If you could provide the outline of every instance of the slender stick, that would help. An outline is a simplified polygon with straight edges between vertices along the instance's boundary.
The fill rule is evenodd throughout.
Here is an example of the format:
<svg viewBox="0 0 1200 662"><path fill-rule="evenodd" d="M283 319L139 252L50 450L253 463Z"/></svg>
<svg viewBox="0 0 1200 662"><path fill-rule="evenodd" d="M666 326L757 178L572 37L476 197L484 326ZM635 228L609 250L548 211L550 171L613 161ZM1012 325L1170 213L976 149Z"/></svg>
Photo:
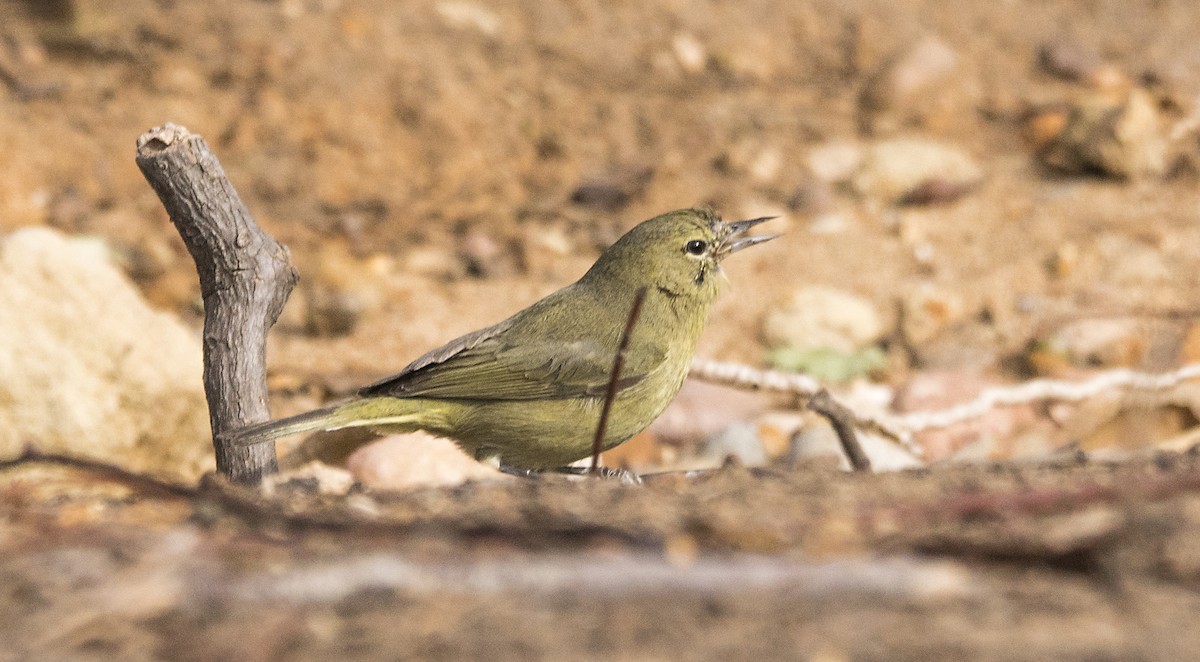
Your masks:
<svg viewBox="0 0 1200 662"><path fill-rule="evenodd" d="M647 291L647 287L642 287L637 292L616 352L593 444L590 472L597 475L600 471L599 464L599 458L603 448L603 441L607 428L611 408L616 396L619 381L631 335L638 321Z"/></svg>
<svg viewBox="0 0 1200 662"><path fill-rule="evenodd" d="M267 333L278 317L297 278L286 248L265 233L254 221L205 141L182 127L168 123L138 137L136 163L164 205L195 262L199 276L205 311L203 338L205 392L208 402L218 471L236 483L251 483L277 471L274 443L239 448L224 440L223 433L268 419L265 349Z"/></svg>
<svg viewBox="0 0 1200 662"><path fill-rule="evenodd" d="M97 475L104 479L125 484L133 488L175 497L193 498L198 494L196 488L165 481L150 475L136 472L107 462L57 453L43 452L32 446L27 446L22 454L15 458L0 461L0 471L35 463L68 467Z"/></svg>
<svg viewBox="0 0 1200 662"><path fill-rule="evenodd" d="M871 464L858 439L855 424L855 420L853 412L833 398L826 389L821 389L809 400L807 408L825 417L831 424L853 469L857 471L871 471Z"/></svg>

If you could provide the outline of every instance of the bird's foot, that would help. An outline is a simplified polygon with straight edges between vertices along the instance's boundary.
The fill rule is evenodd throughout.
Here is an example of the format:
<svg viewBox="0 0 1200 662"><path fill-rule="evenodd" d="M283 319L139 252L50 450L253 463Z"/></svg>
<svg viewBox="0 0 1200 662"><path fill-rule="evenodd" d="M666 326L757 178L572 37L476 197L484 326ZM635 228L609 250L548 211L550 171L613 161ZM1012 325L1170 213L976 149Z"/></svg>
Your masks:
<svg viewBox="0 0 1200 662"><path fill-rule="evenodd" d="M502 463L498 463L496 468L503 473L524 478L536 478L541 476L542 471L534 469L519 467Z"/></svg>
<svg viewBox="0 0 1200 662"><path fill-rule="evenodd" d="M599 467L596 475L603 479L612 479L619 480L621 484L630 485L642 485L642 478L637 474L624 469L609 467ZM543 470L531 469L500 463L498 468L503 473L526 478L535 478L541 476L544 472ZM547 470L551 472L577 476L591 475L589 467L565 466Z"/></svg>
<svg viewBox="0 0 1200 662"><path fill-rule="evenodd" d="M639 475L635 473L624 469L612 467L598 467L596 474L599 478L617 480L626 485L641 485L643 481ZM553 469L554 472L572 475L589 475L592 473L589 467L571 466L566 466Z"/></svg>

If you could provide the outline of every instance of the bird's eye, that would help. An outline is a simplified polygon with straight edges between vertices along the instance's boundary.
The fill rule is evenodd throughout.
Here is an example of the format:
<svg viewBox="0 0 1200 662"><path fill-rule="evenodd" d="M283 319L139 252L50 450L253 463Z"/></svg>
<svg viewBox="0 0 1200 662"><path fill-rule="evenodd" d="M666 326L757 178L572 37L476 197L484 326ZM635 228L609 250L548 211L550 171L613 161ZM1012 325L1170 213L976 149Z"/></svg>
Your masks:
<svg viewBox="0 0 1200 662"><path fill-rule="evenodd" d="M709 244L701 240L691 240L686 244L684 249L686 253L695 256L699 256L704 254Z"/></svg>

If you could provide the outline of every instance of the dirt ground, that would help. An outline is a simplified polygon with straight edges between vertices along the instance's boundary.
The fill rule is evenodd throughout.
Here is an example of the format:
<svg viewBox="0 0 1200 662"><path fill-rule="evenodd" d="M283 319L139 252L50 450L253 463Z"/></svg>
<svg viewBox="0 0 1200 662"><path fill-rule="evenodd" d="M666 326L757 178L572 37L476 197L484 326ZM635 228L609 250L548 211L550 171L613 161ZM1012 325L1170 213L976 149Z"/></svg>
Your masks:
<svg viewBox="0 0 1200 662"><path fill-rule="evenodd" d="M822 283L865 297L883 316L887 362L872 378L893 387L932 372L1003 381L1123 366L1160 371L1200 357L1193 326L1200 270L1200 151L1188 123L1200 93L1200 6L1187 2L691 2L280 0L199 2L0 1L0 232L41 224L106 240L149 301L199 327L198 286L184 246L132 160L137 135L170 120L206 137L257 221L290 248L303 279L269 346L273 413L291 414L399 368L430 347L501 318L576 278L626 228L661 211L705 203L731 219L776 214L784 237L729 262L730 292L717 303L699 354L758 365L764 360L763 319L798 287ZM328 498L303 481L284 486L268 506L217 480L181 491L40 465L4 472L0 505L0 659L462 659L1180 659L1197 649L1200 575L1200 468L1195 455L1154 450L1196 420L1169 427L1125 425L1114 446L1133 453L1120 464L1055 449L1072 436L1041 442L1033 459L992 451L986 464L935 463L924 469L870 476L845 474L820 461L653 476L643 488L552 478L390 494L358 489ZM945 173L893 197L824 176L832 145L870 145L900 136L952 146L975 160L983 176L967 181ZM1098 351L1043 351L1067 325L1116 320L1134 329ZM1109 109L1077 146L1061 138L1088 103ZM1136 95L1149 100L1138 123L1121 124ZM932 39L937 57L904 59Z"/></svg>

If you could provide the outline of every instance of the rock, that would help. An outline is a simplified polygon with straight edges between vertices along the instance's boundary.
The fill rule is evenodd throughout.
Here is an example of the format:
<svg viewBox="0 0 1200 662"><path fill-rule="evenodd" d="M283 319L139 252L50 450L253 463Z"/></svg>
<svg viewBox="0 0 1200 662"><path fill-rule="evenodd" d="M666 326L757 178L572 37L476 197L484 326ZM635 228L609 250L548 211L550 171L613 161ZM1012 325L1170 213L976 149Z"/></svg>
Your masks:
<svg viewBox="0 0 1200 662"><path fill-rule="evenodd" d="M1137 296L1142 306L1150 306L1159 290L1171 282L1181 267L1169 257L1161 242L1157 241L1146 235L1139 237L1123 233L1107 232L1102 234L1081 252L1079 263L1080 275L1087 274L1103 279L1105 283L1138 292Z"/></svg>
<svg viewBox="0 0 1200 662"><path fill-rule="evenodd" d="M675 57L683 71L692 75L704 72L708 65L709 57L706 49L702 42L691 33L682 32L677 34L672 38L671 45Z"/></svg>
<svg viewBox="0 0 1200 662"><path fill-rule="evenodd" d="M1167 167L1169 144L1164 124L1154 99L1143 88L1133 88L1121 94L1105 91L1089 92L1072 105L1062 119L1058 108L1034 112L1027 125L1034 136L1038 159L1050 168L1070 173L1100 173L1119 178L1156 177L1163 174ZM1061 123L1062 129L1055 134L1047 128ZM1051 113L1051 120L1043 117Z"/></svg>
<svg viewBox="0 0 1200 662"><path fill-rule="evenodd" d="M1097 68L1101 66L1102 60L1097 52L1073 40L1060 38L1041 45L1038 55L1038 65L1045 72L1062 79L1075 82L1087 80Z"/></svg>
<svg viewBox="0 0 1200 662"><path fill-rule="evenodd" d="M137 470L190 479L213 467L207 409L202 388L202 359L197 335L171 316L151 309L97 241L72 239L48 228L15 231L0 243L0 311L0 369L0 455L13 456L29 442L44 450L89 456Z"/></svg>
<svg viewBox="0 0 1200 662"><path fill-rule="evenodd" d="M559 225L536 225L524 228L518 246L519 268L530 277L550 281L556 281L567 277L573 267L568 258L576 254L576 245Z"/></svg>
<svg viewBox="0 0 1200 662"><path fill-rule="evenodd" d="M431 244L410 246L399 261L406 272L419 276L437 280L452 280L464 277L466 273L466 265L451 251L439 245Z"/></svg>
<svg viewBox="0 0 1200 662"><path fill-rule="evenodd" d="M879 340L883 332L883 325L873 303L862 297L827 286L807 286L796 290L781 304L774 307L767 313L763 325L764 340L773 348L828 349L848 353L853 352Z"/></svg>
<svg viewBox="0 0 1200 662"><path fill-rule="evenodd" d="M669 407L651 424L650 429L656 437L671 443L695 442L710 437L734 422L747 420L765 409L766 401L762 395L693 380L687 380Z"/></svg>
<svg viewBox="0 0 1200 662"><path fill-rule="evenodd" d="M850 469L849 460L846 459L837 435L830 423L826 419L816 414L807 414L802 426L793 433L789 444L788 459L792 462L801 462L815 458L835 457L839 459L843 469Z"/></svg>
<svg viewBox="0 0 1200 662"><path fill-rule="evenodd" d="M901 331L908 342L915 345L925 343L939 335L950 325L963 320L965 313L965 306L960 295L928 283L924 283L904 293L901 303Z"/></svg>
<svg viewBox="0 0 1200 662"><path fill-rule="evenodd" d="M455 28L473 30L490 37L499 34L501 27L501 19L492 10L481 4L464 0L444 0L435 5L436 11L446 24Z"/></svg>
<svg viewBox="0 0 1200 662"><path fill-rule="evenodd" d="M903 125L922 120L943 95L938 94L938 89L958 66L958 56L947 43L936 37L927 36L891 56L870 76L859 98L859 110L863 127L867 131L876 132L893 130Z"/></svg>
<svg viewBox="0 0 1200 662"><path fill-rule="evenodd" d="M916 204L926 198L929 202L955 198L982 182L983 171L970 155L958 148L931 141L912 138L899 138L876 143L870 146L852 179L852 187L862 196L884 204Z"/></svg>
<svg viewBox="0 0 1200 662"><path fill-rule="evenodd" d="M803 462L824 458L836 459L840 469L849 472L852 468L833 427L823 418L814 414L807 417L804 425L792 436L788 457L791 462ZM896 471L924 466L924 462L906 449L891 440L859 431L857 436L860 445L870 461L872 472Z"/></svg>
<svg viewBox="0 0 1200 662"><path fill-rule="evenodd" d="M816 216L824 215L836 211L836 196L830 183L813 176L805 179L794 189L787 202L788 209Z"/></svg>
<svg viewBox="0 0 1200 662"><path fill-rule="evenodd" d="M623 209L630 201L644 192L654 175L654 169L650 167L633 167L625 166L585 178L571 194L571 202L581 206L604 211L614 212Z"/></svg>
<svg viewBox="0 0 1200 662"><path fill-rule="evenodd" d="M354 477L368 487L378 490L404 490L428 487L445 487L459 485L471 480L489 480L506 478L504 474L469 457L452 441L422 432L388 436L358 449L347 459L347 467Z"/></svg>
<svg viewBox="0 0 1200 662"><path fill-rule="evenodd" d="M846 182L850 180L859 168L865 156L865 148L858 143L847 141L831 141L813 147L808 151L807 164L808 168L813 177L820 181L832 184Z"/></svg>
<svg viewBox="0 0 1200 662"><path fill-rule="evenodd" d="M1111 416L1096 416L1094 411L1090 417L1081 411L1069 424L1068 428L1077 434L1080 449L1090 452L1103 449L1129 450L1154 447L1164 440L1176 438L1186 431L1195 429L1197 419L1189 408L1176 405L1157 406L1140 403L1133 406L1117 403L1120 408Z"/></svg>
<svg viewBox="0 0 1200 662"><path fill-rule="evenodd" d="M720 460L728 458L734 458L743 465L750 466L760 466L766 464L768 459L766 452L758 435L758 427L748 422L736 422L727 426L721 431L707 439L704 448L704 455Z"/></svg>

